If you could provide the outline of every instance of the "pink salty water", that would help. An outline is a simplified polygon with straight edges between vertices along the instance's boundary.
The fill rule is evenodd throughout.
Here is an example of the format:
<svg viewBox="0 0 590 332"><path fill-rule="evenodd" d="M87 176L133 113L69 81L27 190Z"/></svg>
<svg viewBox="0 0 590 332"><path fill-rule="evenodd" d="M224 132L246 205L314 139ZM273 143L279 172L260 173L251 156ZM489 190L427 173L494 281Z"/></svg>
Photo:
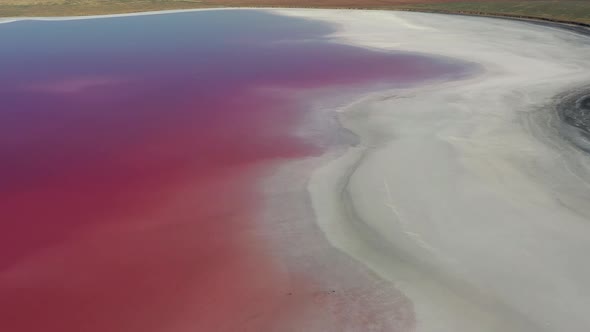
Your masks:
<svg viewBox="0 0 590 332"><path fill-rule="evenodd" d="M268 170L282 162L323 152L293 135L308 110L304 102L275 91L282 89L310 90L315 88L356 86L383 81L405 85L457 73L459 65L411 54L376 52L324 41L333 28L324 24L287 18L256 11L223 11L75 21L39 22L29 21L0 25L0 67L0 327L0 331L31 332L270 331L284 320L297 321L297 307L306 306L305 299L285 300L285 289L293 290L273 258L273 251L255 223L260 214L261 196L256 188Z"/></svg>

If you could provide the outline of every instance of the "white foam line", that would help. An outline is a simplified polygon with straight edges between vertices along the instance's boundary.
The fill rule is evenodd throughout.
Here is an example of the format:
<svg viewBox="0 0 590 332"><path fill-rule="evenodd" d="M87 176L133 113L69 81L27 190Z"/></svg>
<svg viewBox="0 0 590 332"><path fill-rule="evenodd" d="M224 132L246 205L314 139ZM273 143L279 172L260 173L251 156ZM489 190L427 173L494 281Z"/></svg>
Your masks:
<svg viewBox="0 0 590 332"><path fill-rule="evenodd" d="M162 15L166 14L185 13L192 12L211 11L234 10L271 10L271 8L241 7L221 7L217 8L200 8L190 9L168 10L152 11L138 12L115 14L96 15L76 16L66 16L44 17L41 16L37 17L12 17L0 18L0 24L7 23L11 23L21 21L58 21L81 20L115 18L142 16Z"/></svg>

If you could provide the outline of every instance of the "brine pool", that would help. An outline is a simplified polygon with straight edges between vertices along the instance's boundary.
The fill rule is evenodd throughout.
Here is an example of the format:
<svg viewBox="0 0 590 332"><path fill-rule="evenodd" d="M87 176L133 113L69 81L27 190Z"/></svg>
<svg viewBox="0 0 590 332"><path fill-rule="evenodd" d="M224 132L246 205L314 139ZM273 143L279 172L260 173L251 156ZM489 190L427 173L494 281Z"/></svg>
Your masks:
<svg viewBox="0 0 590 332"><path fill-rule="evenodd" d="M285 331L306 325L297 308L317 305L318 289L297 297L298 288L305 288L305 274L294 281L281 265L281 249L266 239L260 221L265 204L259 184L281 164L321 155L331 144L315 136L306 137L301 130L312 118L313 102L304 96L336 96L377 84L408 86L465 75L470 69L464 63L413 53L382 51L339 44L326 38L338 29L330 24L253 10L222 10L68 20L24 20L0 25L0 309L1 330L13 332L256 331ZM336 318L326 318L324 331L343 331ZM359 319L368 327L376 313L369 312ZM327 312L345 319L348 314L327 308ZM292 242L304 235L295 232L285 235ZM340 298L338 302L354 302L360 299Z"/></svg>

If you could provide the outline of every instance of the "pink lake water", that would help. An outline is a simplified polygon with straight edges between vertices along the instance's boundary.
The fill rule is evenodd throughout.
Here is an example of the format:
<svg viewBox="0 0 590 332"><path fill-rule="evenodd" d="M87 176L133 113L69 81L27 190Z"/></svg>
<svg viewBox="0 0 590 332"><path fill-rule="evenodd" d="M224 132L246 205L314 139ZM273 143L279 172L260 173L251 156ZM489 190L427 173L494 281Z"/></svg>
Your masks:
<svg viewBox="0 0 590 332"><path fill-rule="evenodd" d="M232 10L66 21L23 21L0 25L0 301L0 330L14 332L68 332L237 331L262 312L268 321L286 318L294 305L284 305L283 284L272 249L256 231L262 205L258 185L272 167L291 160L322 154L322 147L294 134L309 110L307 102L277 91L349 88L379 82L403 85L460 74L466 70L459 64L415 54L378 52L328 42L327 37L335 28L325 24L273 15L265 12ZM247 331L259 331L278 322L261 322Z"/></svg>

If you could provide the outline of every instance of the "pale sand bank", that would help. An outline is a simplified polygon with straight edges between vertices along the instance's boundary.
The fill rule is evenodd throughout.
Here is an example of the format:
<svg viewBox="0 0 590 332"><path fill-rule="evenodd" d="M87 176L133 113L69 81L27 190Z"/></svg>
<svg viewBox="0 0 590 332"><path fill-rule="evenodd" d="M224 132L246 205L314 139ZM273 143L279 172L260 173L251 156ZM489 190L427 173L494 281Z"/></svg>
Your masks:
<svg viewBox="0 0 590 332"><path fill-rule="evenodd" d="M332 10L276 10L281 14L323 20L337 24L340 30L331 36L334 41L374 48L433 53L479 63L487 73L465 81L378 93L354 104L341 114L341 122L360 137L362 143L314 173L309 188L319 224L332 244L353 256L396 285L413 303L417 321L416 331L432 332L493 331L586 331L590 323L590 268L586 256L590 249L590 158L558 135L558 122L551 106L555 95L590 81L590 41L587 37L559 29L506 20L430 14Z"/></svg>

